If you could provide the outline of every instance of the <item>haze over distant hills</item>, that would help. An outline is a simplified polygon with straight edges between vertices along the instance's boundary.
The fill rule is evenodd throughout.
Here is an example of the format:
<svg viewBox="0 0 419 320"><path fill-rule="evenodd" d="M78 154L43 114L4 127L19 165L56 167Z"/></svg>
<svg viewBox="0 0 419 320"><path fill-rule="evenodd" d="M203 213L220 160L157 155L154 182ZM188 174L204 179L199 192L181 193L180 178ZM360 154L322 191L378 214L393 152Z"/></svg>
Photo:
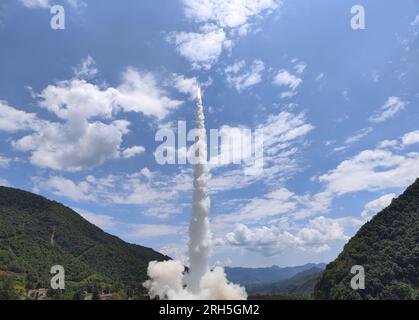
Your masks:
<svg viewBox="0 0 419 320"><path fill-rule="evenodd" d="M323 271L323 268L314 267L298 273L290 278L275 282L271 283L262 283L252 284L246 285L247 292L251 296L259 295L270 296L286 296L302 299L312 298L315 285Z"/></svg>
<svg viewBox="0 0 419 320"><path fill-rule="evenodd" d="M326 263L313 264L315 263L310 263L301 266L281 267L275 265L270 267L262 268L255 268L233 267L226 267L225 270L228 279L233 282L243 285L263 283L270 283L277 282L291 278L299 273L313 268L323 269L326 267Z"/></svg>

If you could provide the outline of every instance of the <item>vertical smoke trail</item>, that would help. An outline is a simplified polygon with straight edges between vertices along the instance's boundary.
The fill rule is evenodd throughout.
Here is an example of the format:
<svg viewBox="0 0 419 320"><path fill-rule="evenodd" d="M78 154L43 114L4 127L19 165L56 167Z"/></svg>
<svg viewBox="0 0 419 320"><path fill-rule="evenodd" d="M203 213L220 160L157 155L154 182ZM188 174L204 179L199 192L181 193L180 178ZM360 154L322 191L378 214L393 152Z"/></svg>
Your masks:
<svg viewBox="0 0 419 320"><path fill-rule="evenodd" d="M195 155L197 159L196 164L194 164L194 177L193 186L194 184L193 198L192 213L190 221L189 232L190 237L188 250L189 254L190 269L186 281L189 289L194 293L200 292L200 283L202 278L209 269L209 260L211 252L211 235L208 216L210 205L210 201L208 193L207 149L205 123L201 92L199 85L197 91L196 127L197 131L196 151Z"/></svg>
<svg viewBox="0 0 419 320"><path fill-rule="evenodd" d="M190 222L188 250L189 260L189 272L185 274L185 267L180 261L172 260L160 262L156 261L150 261L147 271L149 278L143 285L148 291L151 298L174 300L184 299L221 300L242 300L247 298L246 290L242 287L228 281L223 268L219 267L210 270L209 261L211 250L211 234L208 216L210 205L210 200L208 194L207 144L201 91L198 86L197 97L196 124L196 141L193 147L194 156L189 159L194 167L194 184L192 211Z"/></svg>

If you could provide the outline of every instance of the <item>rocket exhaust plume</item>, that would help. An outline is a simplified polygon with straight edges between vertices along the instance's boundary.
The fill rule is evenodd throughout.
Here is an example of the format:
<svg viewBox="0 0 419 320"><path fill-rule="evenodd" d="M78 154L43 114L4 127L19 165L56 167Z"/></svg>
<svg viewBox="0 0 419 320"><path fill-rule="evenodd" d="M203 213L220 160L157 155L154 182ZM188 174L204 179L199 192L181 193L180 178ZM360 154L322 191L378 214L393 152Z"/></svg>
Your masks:
<svg viewBox="0 0 419 320"><path fill-rule="evenodd" d="M189 268L187 274L182 263L178 261L150 262L148 269L149 279L143 285L148 289L150 297L171 300L243 300L247 298L245 289L227 280L223 268L219 267L210 270L209 263L211 252L211 235L209 219L210 199L208 193L207 149L205 123L201 91L198 85L197 90L196 129L196 141L194 147L195 152L192 213L190 221L188 250Z"/></svg>
<svg viewBox="0 0 419 320"><path fill-rule="evenodd" d="M196 127L197 131L196 152L197 162L194 166L194 187L193 196L192 215L190 220L189 233L190 237L189 242L189 255L190 271L187 277L187 282L188 286L193 293L198 293L201 279L209 268L209 260L211 252L211 235L208 216L210 205L210 200L208 194L208 174L206 162L207 156L206 135L201 90L198 85L197 92Z"/></svg>

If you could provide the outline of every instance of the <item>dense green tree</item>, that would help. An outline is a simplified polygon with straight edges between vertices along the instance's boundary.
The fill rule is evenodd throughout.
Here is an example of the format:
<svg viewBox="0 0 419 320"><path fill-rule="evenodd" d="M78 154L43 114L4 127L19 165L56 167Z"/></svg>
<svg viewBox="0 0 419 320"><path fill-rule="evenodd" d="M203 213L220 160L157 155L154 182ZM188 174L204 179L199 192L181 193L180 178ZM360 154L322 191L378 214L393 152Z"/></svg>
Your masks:
<svg viewBox="0 0 419 320"><path fill-rule="evenodd" d="M0 278L0 300L15 300L19 299L19 296L14 287L14 282L12 278L7 276Z"/></svg>
<svg viewBox="0 0 419 320"><path fill-rule="evenodd" d="M98 288L95 288L92 293L92 300L100 300L100 294Z"/></svg>
<svg viewBox="0 0 419 320"><path fill-rule="evenodd" d="M85 296L85 295L84 291L80 290L79 290L75 292L73 296L73 300L84 300Z"/></svg>

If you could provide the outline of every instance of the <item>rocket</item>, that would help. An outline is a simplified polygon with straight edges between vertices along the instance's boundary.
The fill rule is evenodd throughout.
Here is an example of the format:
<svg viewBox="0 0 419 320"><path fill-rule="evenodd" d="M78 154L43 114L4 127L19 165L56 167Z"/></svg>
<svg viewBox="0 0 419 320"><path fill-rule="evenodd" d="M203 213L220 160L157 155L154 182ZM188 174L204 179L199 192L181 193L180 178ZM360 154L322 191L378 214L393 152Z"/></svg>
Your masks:
<svg viewBox="0 0 419 320"><path fill-rule="evenodd" d="M197 87L197 104L202 106L202 96L200 84L198 82Z"/></svg>

